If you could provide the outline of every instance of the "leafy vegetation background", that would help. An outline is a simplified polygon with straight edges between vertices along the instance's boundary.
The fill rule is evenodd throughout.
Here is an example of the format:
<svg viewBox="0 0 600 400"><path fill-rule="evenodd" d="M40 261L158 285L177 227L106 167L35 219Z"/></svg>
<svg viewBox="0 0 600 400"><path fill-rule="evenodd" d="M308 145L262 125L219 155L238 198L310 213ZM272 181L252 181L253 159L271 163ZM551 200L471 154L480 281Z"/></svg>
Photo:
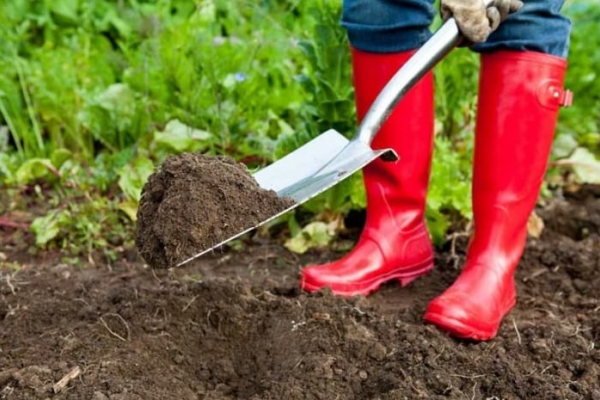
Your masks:
<svg viewBox="0 0 600 400"><path fill-rule="evenodd" d="M38 247L56 246L75 256L99 250L130 246L140 190L151 172L167 155L188 151L227 154L255 169L279 158L331 127L351 135L356 127L347 40L339 24L341 0L10 0L0 3L0 189L11 198L25 198L32 207L33 229ZM436 149L427 218L436 243L443 243L452 215L470 219L470 187L472 138L477 90L478 56L465 49L457 49L436 68ZM594 0L570 0L564 10L574 20L567 85L575 94L575 106L562 111L548 178L548 187L578 182L597 182L600 178L600 78L600 36L598 30L600 3ZM276 223L290 227L289 248L301 252L313 246L328 244L344 224L342 217L350 210L363 208L365 202L360 173ZM14 202L0 207L0 214L9 212Z"/></svg>

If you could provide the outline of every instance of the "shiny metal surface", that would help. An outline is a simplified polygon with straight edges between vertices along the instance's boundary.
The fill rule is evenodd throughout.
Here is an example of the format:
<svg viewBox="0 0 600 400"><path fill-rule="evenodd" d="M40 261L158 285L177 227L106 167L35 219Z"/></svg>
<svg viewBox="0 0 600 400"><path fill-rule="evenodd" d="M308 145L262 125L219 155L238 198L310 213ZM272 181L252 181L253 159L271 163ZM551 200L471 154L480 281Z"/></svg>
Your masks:
<svg viewBox="0 0 600 400"><path fill-rule="evenodd" d="M295 201L294 205L252 227L230 237L222 242L191 257L181 262L177 266L183 265L259 227L281 216L328 189L377 158L382 156L389 150L373 150L368 146L359 141L349 141L342 135L334 130L330 130L268 167L253 174L262 188L275 190L280 197L290 197ZM319 148L317 153L304 154L306 146Z"/></svg>

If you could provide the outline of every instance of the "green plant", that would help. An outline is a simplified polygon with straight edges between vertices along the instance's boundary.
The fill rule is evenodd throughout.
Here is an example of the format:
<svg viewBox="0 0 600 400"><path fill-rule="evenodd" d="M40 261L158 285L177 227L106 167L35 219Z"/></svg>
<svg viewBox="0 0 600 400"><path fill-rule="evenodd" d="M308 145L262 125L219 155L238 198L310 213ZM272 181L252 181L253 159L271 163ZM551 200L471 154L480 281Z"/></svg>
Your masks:
<svg viewBox="0 0 600 400"><path fill-rule="evenodd" d="M108 0L13 0L0 3L0 121L0 186L38 190L36 200L46 205L33 226L40 246L58 247L83 254L130 242L140 191L148 175L170 154L191 151L230 155L254 169L274 161L331 127L350 136L356 128L348 42L340 23L341 3L336 0L275 1L219 0L126 0L117 2ZM436 243L443 243L451 214L470 218L470 169L476 101L478 57L466 49L457 49L435 68L437 139L426 219ZM561 111L550 179L559 183L566 168L578 182L598 179L600 106L599 91L600 40L596 34L600 5L590 0L568 0L565 10L574 21L567 84L575 93L575 107ZM342 227L345 213L366 206L360 172L275 223L287 223L298 250L331 243ZM437 16L434 28L442 22Z"/></svg>
<svg viewBox="0 0 600 400"><path fill-rule="evenodd" d="M600 17L600 7L599 3L582 0L572 0L567 2L565 11L572 21L573 27L568 59L569 65L567 72L566 87L574 93L574 106L561 110L557 135L553 148L551 170L549 176L549 182L560 184L564 180L563 175L564 170L571 172L569 179L585 183L600 183L600 83L598 66L600 66L600 39L597 34L597 22Z"/></svg>

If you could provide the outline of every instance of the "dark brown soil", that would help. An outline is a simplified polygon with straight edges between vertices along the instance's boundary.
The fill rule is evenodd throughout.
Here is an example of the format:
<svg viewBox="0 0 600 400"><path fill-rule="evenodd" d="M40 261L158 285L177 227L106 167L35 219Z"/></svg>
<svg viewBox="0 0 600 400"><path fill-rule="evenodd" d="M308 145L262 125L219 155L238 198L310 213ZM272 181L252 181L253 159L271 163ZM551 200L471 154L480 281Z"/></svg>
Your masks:
<svg viewBox="0 0 600 400"><path fill-rule="evenodd" d="M332 253L313 253L299 258L277 245L251 246L240 252L229 250L197 260L188 268L152 271L133 259L95 267L69 266L49 260L33 259L18 270L4 269L0 278L0 399L75 399L92 400L291 399L368 399L545 399L600 399L600 189L588 188L537 211L547 224L541 238L530 240L517 275L520 302L504 322L497 338L484 344L456 341L421 321L426 304L459 274L454 262L463 260L466 238L457 239L455 255L447 249L438 250L435 271L405 288L391 283L367 298L341 299L326 293L308 295L297 290L298 274L304 264L340 256ZM76 366L82 372L56 395L51 387ZM18 255L7 252L5 264Z"/></svg>
<svg viewBox="0 0 600 400"><path fill-rule="evenodd" d="M149 179L143 188L137 220L136 244L140 254L152 268L167 268L175 265L240 233L277 214L292 205L291 200L279 198L275 192L262 189L257 183L245 166L226 156L209 156L198 153L186 153L169 157Z"/></svg>

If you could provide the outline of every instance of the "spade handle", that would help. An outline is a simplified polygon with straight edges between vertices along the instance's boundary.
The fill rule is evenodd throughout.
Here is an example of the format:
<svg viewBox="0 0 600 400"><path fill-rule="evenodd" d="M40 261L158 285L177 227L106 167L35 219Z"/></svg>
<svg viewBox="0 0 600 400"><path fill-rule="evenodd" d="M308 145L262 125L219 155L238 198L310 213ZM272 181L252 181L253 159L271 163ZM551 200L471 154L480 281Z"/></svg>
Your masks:
<svg viewBox="0 0 600 400"><path fill-rule="evenodd" d="M363 119L353 139L358 140L370 146L375 136L392 112L395 106L414 85L430 70L461 42L462 35L454 18L449 18L431 37L395 74L382 90L377 97ZM482 0L487 7L493 4L494 0Z"/></svg>

